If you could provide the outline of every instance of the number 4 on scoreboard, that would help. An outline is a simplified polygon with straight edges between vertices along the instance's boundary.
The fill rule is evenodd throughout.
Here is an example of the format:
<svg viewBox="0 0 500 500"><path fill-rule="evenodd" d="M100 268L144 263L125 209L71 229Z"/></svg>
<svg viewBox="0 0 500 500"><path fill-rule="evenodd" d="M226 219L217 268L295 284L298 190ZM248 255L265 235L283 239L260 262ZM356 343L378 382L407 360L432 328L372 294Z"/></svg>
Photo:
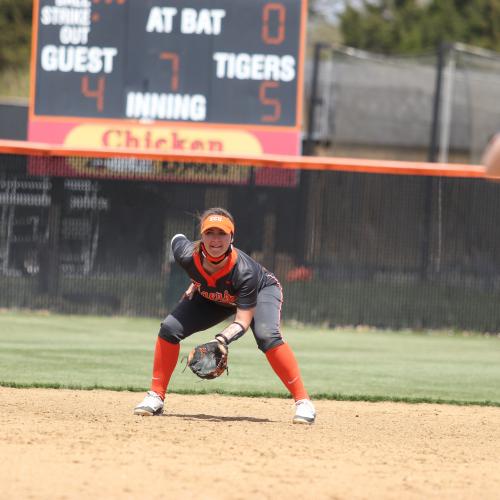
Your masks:
<svg viewBox="0 0 500 500"><path fill-rule="evenodd" d="M88 98L96 99L96 106L99 113L103 112L104 106L105 78L106 77L99 77L97 80L97 85L95 89L89 89L89 76L83 76L81 83L81 91L84 96Z"/></svg>

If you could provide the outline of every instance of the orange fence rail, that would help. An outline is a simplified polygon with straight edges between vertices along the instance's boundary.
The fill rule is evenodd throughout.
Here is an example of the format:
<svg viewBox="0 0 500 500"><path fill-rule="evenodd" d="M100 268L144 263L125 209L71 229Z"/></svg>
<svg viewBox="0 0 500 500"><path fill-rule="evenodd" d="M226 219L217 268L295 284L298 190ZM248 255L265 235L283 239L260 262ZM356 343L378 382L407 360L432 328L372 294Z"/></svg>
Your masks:
<svg viewBox="0 0 500 500"><path fill-rule="evenodd" d="M328 170L380 174L434 176L468 178L486 178L484 167L480 165L383 160L312 156L250 155L239 155L219 153L186 153L155 152L131 149L91 149L75 148L23 141L0 140L0 154L47 156L111 157L145 159L164 161L207 164L221 163L231 165L310 170Z"/></svg>

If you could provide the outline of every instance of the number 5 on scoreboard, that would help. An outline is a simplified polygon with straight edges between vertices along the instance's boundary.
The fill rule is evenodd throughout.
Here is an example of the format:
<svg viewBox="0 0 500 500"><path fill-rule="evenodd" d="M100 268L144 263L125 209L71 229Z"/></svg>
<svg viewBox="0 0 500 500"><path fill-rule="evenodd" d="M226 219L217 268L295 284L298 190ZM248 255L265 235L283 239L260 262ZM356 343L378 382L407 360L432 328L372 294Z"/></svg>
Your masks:
<svg viewBox="0 0 500 500"><path fill-rule="evenodd" d="M279 88L279 83L272 81L265 81L260 84L259 89L259 99L261 103L265 106L271 107L273 109L272 114L267 114L262 116L262 122L273 123L278 121L281 117L282 109L280 100L276 98L272 98L267 95L268 89L274 89Z"/></svg>

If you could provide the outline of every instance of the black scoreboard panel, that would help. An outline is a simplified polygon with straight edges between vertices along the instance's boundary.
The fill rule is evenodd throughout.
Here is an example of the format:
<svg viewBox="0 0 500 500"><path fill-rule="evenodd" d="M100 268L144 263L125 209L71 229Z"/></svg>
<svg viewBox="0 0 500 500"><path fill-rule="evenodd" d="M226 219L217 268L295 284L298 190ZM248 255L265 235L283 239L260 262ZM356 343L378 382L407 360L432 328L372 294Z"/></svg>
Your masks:
<svg viewBox="0 0 500 500"><path fill-rule="evenodd" d="M176 122L213 123L296 127L298 123L297 109L302 67L300 60L305 0L38 0L35 8L37 12L35 93L33 111L36 116L147 120Z"/></svg>

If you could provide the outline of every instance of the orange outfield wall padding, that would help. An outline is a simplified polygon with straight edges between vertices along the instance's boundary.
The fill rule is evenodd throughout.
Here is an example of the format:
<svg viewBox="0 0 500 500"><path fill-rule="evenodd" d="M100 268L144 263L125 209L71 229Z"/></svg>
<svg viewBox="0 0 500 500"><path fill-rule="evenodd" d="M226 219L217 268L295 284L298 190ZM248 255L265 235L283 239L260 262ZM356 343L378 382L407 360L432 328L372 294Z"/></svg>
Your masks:
<svg viewBox="0 0 500 500"><path fill-rule="evenodd" d="M307 170L327 170L400 175L411 175L474 178L487 178L484 167L480 165L383 160L312 156L252 155L242 155L218 153L177 153L128 149L95 149L77 149L68 147L24 141L0 140L0 154L10 154L40 156L106 157L131 158L205 164L220 163L231 165Z"/></svg>

